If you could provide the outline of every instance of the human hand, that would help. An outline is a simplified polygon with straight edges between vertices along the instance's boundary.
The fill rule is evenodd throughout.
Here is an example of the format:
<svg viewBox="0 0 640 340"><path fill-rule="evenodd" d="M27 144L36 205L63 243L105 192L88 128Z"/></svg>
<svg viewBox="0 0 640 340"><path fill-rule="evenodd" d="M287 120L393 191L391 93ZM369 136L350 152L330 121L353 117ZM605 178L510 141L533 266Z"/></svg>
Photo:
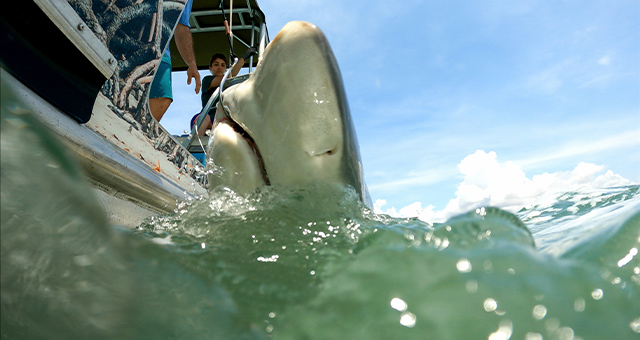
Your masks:
<svg viewBox="0 0 640 340"><path fill-rule="evenodd" d="M197 67L195 64L189 66L187 72L187 84L190 85L191 83L191 79L194 78L196 82L195 93L198 94L200 90L201 86L201 80L200 75L197 69Z"/></svg>
<svg viewBox="0 0 640 340"><path fill-rule="evenodd" d="M242 57L244 60L248 60L251 56L257 54L257 48L255 47L250 47L244 54Z"/></svg>

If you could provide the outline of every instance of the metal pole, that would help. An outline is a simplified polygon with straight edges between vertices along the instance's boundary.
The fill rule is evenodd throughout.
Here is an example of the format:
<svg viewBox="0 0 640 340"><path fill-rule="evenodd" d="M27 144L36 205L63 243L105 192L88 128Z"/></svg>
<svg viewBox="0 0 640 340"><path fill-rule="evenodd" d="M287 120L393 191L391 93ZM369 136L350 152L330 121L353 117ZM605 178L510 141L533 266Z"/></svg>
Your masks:
<svg viewBox="0 0 640 340"><path fill-rule="evenodd" d="M255 34L254 30L255 28L255 19L254 21L253 15L251 15L252 19L251 37L251 41L250 44L252 48L254 46ZM249 73L252 73L253 57L253 53L250 57L249 62Z"/></svg>
<svg viewBox="0 0 640 340"><path fill-rule="evenodd" d="M260 59L266 47L266 25L264 22L261 24L260 35L261 35L260 38L259 55L258 53Z"/></svg>

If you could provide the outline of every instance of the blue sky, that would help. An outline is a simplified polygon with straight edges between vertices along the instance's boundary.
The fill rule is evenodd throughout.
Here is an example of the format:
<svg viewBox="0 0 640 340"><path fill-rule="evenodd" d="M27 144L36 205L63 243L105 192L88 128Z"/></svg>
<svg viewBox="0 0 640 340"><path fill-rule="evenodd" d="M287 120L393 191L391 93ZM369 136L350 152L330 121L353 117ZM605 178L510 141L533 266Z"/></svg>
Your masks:
<svg viewBox="0 0 640 340"><path fill-rule="evenodd" d="M314 23L327 35L340 66L360 145L366 180L377 210L396 215L421 215L427 219L437 219L484 203L512 207L528 203L548 191L562 192L585 186L609 186L640 182L640 5L639 1L417 1L390 2L315 0L263 0L258 2L265 13L271 38L289 21L302 20ZM172 133L182 133L190 117L200 109L199 97L185 84L184 72L174 75L174 103L161 122Z"/></svg>

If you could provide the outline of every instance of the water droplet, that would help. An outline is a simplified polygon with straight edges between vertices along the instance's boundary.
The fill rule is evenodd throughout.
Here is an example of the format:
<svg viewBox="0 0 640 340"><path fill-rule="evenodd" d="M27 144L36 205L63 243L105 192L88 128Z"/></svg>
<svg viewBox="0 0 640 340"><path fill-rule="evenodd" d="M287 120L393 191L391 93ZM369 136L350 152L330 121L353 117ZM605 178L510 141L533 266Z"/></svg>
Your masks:
<svg viewBox="0 0 640 340"><path fill-rule="evenodd" d="M461 273L468 273L472 271L472 266L470 262L465 258L463 258L459 260L456 265L457 270Z"/></svg>
<svg viewBox="0 0 640 340"><path fill-rule="evenodd" d="M603 297L604 293L602 289L595 289L591 294L594 300L601 300Z"/></svg>
<svg viewBox="0 0 640 340"><path fill-rule="evenodd" d="M543 340L543 336L541 334L533 332L528 332L525 336L525 340Z"/></svg>
<svg viewBox="0 0 640 340"><path fill-rule="evenodd" d="M483 306L486 312L494 312L497 308L497 303L494 299L490 298L487 298L484 302Z"/></svg>
<svg viewBox="0 0 640 340"><path fill-rule="evenodd" d="M416 324L416 317L413 313L409 312L405 312L401 314L400 320L400 324L404 326L409 328L413 328Z"/></svg>
<svg viewBox="0 0 640 340"><path fill-rule="evenodd" d="M511 336L513 331L513 323L509 320L504 320L500 321L498 330L490 335L488 338L490 340L505 340L510 339Z"/></svg>
<svg viewBox="0 0 640 340"><path fill-rule="evenodd" d="M557 330L558 337L556 337L560 340L573 340L575 335L575 334L572 328L568 327L563 327Z"/></svg>
<svg viewBox="0 0 640 340"><path fill-rule="evenodd" d="M478 288L478 284L477 281L473 280L469 280L471 281L467 281L466 285L466 289L468 293L472 294L477 292Z"/></svg>
<svg viewBox="0 0 640 340"><path fill-rule="evenodd" d="M552 319L548 319L545 323L545 327L548 332L551 332L557 330L560 325L560 321L556 318L550 318Z"/></svg>
<svg viewBox="0 0 640 340"><path fill-rule="evenodd" d="M263 262L277 262L279 255L273 255L270 257L263 257L261 256L257 258L258 261Z"/></svg>
<svg viewBox="0 0 640 340"><path fill-rule="evenodd" d="M583 298L577 298L574 302L574 310L577 312L583 312L585 309L586 302L585 301Z"/></svg>
<svg viewBox="0 0 640 340"><path fill-rule="evenodd" d="M640 333L640 317L639 317L635 319L631 321L631 322L629 325L633 332L634 331L636 333Z"/></svg>
<svg viewBox="0 0 640 340"><path fill-rule="evenodd" d="M406 302L405 301L401 299L396 297L391 300L390 304L393 309L403 312L407 310L408 306Z"/></svg>
<svg viewBox="0 0 640 340"><path fill-rule="evenodd" d="M533 309L533 314L532 312L533 317L537 320L541 320L546 316L547 312L547 308L543 305L536 305Z"/></svg>
<svg viewBox="0 0 640 340"><path fill-rule="evenodd" d="M618 261L617 265L619 266L617 267L622 267L629 263L638 253L638 249L634 247L635 248L630 249L629 253L624 257Z"/></svg>

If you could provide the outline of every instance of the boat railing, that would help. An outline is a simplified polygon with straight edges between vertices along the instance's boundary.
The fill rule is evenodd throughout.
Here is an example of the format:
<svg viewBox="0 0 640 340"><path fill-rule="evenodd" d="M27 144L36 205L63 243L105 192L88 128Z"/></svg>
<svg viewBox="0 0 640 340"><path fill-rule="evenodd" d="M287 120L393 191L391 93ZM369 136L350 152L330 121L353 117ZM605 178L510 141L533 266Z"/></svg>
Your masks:
<svg viewBox="0 0 640 340"><path fill-rule="evenodd" d="M219 87L210 98L199 114L194 125L191 128L191 132L182 144L188 150L189 150L195 139L198 138L202 150L206 149L199 138L199 131L211 109L215 107L220 100L224 89L247 80L250 75L253 71L253 60L254 56L252 55L249 61L249 73L240 76L229 78L230 72L238 61L236 57L230 68L227 69ZM258 58L260 58L269 42L266 24L265 24L263 19L259 30L260 34L257 45L258 51ZM250 44L252 46L256 46L255 41L255 37L253 33L255 29L255 21L252 21ZM214 117L210 117L212 122ZM241 41L246 46L245 42Z"/></svg>
<svg viewBox="0 0 640 340"><path fill-rule="evenodd" d="M236 57L233 65L227 69L219 87L215 91L201 111L191 131L190 137L185 140L183 146L188 149L196 137L199 137L199 131L206 117L214 106L215 107L220 100L222 91L227 87L240 83L246 80L251 75L248 74L228 79L234 65L239 61ZM212 123L213 121L213 117L211 117ZM204 147L202 147L203 151Z"/></svg>

